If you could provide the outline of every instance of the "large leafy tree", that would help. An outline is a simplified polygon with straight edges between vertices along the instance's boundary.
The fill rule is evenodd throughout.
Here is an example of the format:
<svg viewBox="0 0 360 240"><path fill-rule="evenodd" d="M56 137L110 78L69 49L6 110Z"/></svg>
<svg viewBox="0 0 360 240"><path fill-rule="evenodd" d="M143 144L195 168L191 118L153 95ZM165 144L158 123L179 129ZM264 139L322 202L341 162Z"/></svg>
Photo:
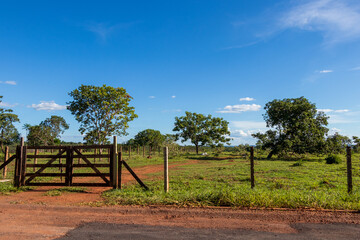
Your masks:
<svg viewBox="0 0 360 240"><path fill-rule="evenodd" d="M107 142L107 138L113 135L127 135L126 130L129 126L128 123L138 116L135 114L134 107L129 106L132 98L126 91L124 88L116 88L104 85L100 87L89 85L82 85L68 94L74 99L67 104L69 104L68 108L80 124L79 131L83 134L85 134L85 139L88 139L97 144L103 144Z"/></svg>
<svg viewBox="0 0 360 240"><path fill-rule="evenodd" d="M13 114L13 110L9 109L5 109L0 107L0 143L1 151L4 152L5 150L5 145L7 145L15 142L19 140L20 135L17 130L13 124L16 122L19 122L19 117L15 114ZM2 101L2 96L0 96L0 104Z"/></svg>
<svg viewBox="0 0 360 240"><path fill-rule="evenodd" d="M308 152L309 153L316 153L324 150L325 142L325 137L328 131L327 124L328 117L322 112L317 112L316 105L310 102L304 97L298 98L288 98L281 100L276 99L266 104L264 108L267 112L263 115L267 125L271 129L263 133L258 133L251 135L258 139L257 145L263 149L271 149L268 158L271 158L273 154L278 154L287 152L291 152L300 154Z"/></svg>
<svg viewBox="0 0 360 240"><path fill-rule="evenodd" d="M136 143L142 146L148 145L152 148L156 147L161 146L165 138L164 137L160 132L160 131L152 129L146 129L136 134L134 138L135 143Z"/></svg>
<svg viewBox="0 0 360 240"><path fill-rule="evenodd" d="M231 134L228 127L228 122L221 118L212 117L211 115L206 116L202 114L187 112L185 116L177 117L175 119L175 126L173 131L178 132L175 136L182 138L182 142L190 140L194 144L196 149L196 153L198 154L199 146L208 145L212 147L219 146L223 146L223 143L228 143L231 139L226 137Z"/></svg>
<svg viewBox="0 0 360 240"><path fill-rule="evenodd" d="M24 129L26 129L28 133L27 137L27 141L29 145L37 146L42 145L52 145L58 142L60 142L59 138L62 133L69 128L69 126L66 122L64 118L59 116L54 115L49 118L48 118L43 121L38 125L34 125L26 124L24 125Z"/></svg>

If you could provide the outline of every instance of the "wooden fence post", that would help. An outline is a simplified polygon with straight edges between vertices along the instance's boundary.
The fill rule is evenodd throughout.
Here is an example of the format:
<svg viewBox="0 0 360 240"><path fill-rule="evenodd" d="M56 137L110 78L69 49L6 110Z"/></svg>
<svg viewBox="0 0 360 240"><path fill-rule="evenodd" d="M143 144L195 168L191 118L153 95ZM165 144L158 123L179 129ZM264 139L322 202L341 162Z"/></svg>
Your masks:
<svg viewBox="0 0 360 240"><path fill-rule="evenodd" d="M145 157L145 145L143 145L143 157Z"/></svg>
<svg viewBox="0 0 360 240"><path fill-rule="evenodd" d="M164 191L167 192L169 191L169 184L168 167L168 147L164 147Z"/></svg>
<svg viewBox="0 0 360 240"><path fill-rule="evenodd" d="M353 188L352 181L352 170L351 153L351 147L349 146L347 146L347 181L348 189L348 193L351 193Z"/></svg>
<svg viewBox="0 0 360 240"><path fill-rule="evenodd" d="M25 184L26 167L27 157L27 148L28 147L24 146L22 148L23 152L22 150L22 158L20 179L20 186L26 185Z"/></svg>
<svg viewBox="0 0 360 240"><path fill-rule="evenodd" d="M5 148L4 163L5 163L9 156L9 148L7 145ZM5 179L7 174L7 166L5 166L3 170L3 179Z"/></svg>
<svg viewBox="0 0 360 240"><path fill-rule="evenodd" d="M119 189L122 189L122 152L119 152L118 155L118 185Z"/></svg>
<svg viewBox="0 0 360 240"><path fill-rule="evenodd" d="M254 147L251 147L250 158L250 162L251 178L251 188L254 188L255 186L254 171Z"/></svg>
<svg viewBox="0 0 360 240"><path fill-rule="evenodd" d="M24 141L23 137L21 137L20 142L20 146L17 147L17 149L16 156L17 156L15 165L14 184L15 187L20 187L20 181L22 170L22 164L23 156L22 158L23 153L23 149Z"/></svg>
<svg viewBox="0 0 360 240"><path fill-rule="evenodd" d="M113 188L116 189L118 188L118 163L117 159L118 155L117 144L117 136L114 136L113 139L113 156L111 156L113 159L113 167L112 165L113 171Z"/></svg>

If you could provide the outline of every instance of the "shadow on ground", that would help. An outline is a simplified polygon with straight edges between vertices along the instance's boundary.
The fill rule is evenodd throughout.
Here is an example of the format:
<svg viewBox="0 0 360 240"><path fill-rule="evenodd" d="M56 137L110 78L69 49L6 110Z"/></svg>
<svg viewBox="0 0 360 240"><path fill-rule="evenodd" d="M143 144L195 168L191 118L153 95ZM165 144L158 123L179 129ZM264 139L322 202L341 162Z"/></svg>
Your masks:
<svg viewBox="0 0 360 240"><path fill-rule="evenodd" d="M125 224L113 224L93 222L80 225L79 227L68 232L65 236L57 239L95 239L135 239L140 240L145 239L149 240L154 239L165 239L169 240L176 239L204 239L208 240L223 239L292 239L326 239L330 240L335 239L359 239L360 233L360 225L348 224L295 224L291 226L298 231L296 233L286 234L254 231L237 229L233 230L215 229L200 229L176 227L156 226L135 225Z"/></svg>

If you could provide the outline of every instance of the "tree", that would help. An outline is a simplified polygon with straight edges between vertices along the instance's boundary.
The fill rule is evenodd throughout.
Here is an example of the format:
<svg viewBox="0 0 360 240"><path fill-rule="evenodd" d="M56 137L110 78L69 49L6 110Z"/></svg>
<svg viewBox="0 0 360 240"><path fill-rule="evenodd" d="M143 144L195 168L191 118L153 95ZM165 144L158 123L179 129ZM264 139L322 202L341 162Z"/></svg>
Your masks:
<svg viewBox="0 0 360 240"><path fill-rule="evenodd" d="M73 101L68 102L68 108L80 124L80 128L79 129L80 133L85 134L85 139L88 139L97 144L103 144L107 142L107 138L113 135L127 135L126 130L129 126L127 123L138 117L137 116L134 111L134 107L128 106L132 98L124 88L116 88L104 85L100 87L88 85L82 85L68 94L73 98Z"/></svg>
<svg viewBox="0 0 360 240"><path fill-rule="evenodd" d="M354 145L353 147L355 152L358 152L360 149L360 138L356 136L354 136L352 137Z"/></svg>
<svg viewBox="0 0 360 240"><path fill-rule="evenodd" d="M155 147L160 147L164 140L164 136L160 133L160 131L152 129L147 129L145 130L144 130L135 135L134 139L136 143L142 146L149 145L151 149Z"/></svg>
<svg viewBox="0 0 360 240"><path fill-rule="evenodd" d="M325 142L325 136L328 132L327 123L328 117L322 112L317 112L315 104L311 103L304 96L299 98L288 98L281 100L276 99L266 104L264 108L267 112L263 115L267 125L271 129L264 133L258 133L251 135L258 139L257 145L264 149L270 149L270 152L268 156L269 160L274 154L289 152L300 154L305 153L318 153L324 150Z"/></svg>
<svg viewBox="0 0 360 240"><path fill-rule="evenodd" d="M19 140L20 136L19 132L17 130L13 124L16 122L19 122L19 119L17 115L12 113L14 111L10 109L5 109L0 107L0 141L1 151L5 153L5 145L10 144ZM2 96L0 96L0 104L2 101Z"/></svg>
<svg viewBox="0 0 360 240"><path fill-rule="evenodd" d="M50 116L52 117L46 119L42 122L39 124L50 129L50 133L52 141L54 142L54 140L60 137L60 134L63 134L65 130L69 129L69 126L63 117L54 115Z"/></svg>
<svg viewBox="0 0 360 240"><path fill-rule="evenodd" d="M51 136L51 128L43 125L33 125L26 124L28 125L24 125L24 127L28 132L27 139L27 143L32 146L43 146L52 145L53 140Z"/></svg>
<svg viewBox="0 0 360 240"><path fill-rule="evenodd" d="M193 145L194 143L196 150L196 155L198 152L199 146L208 145L212 147L219 146L223 146L222 142L223 143L227 143L231 140L225 136L230 135L230 132L228 128L228 122L221 118L212 117L211 115L205 116L201 114L186 112L185 116L175 118L175 126L173 131L180 132L176 134L177 138L181 137L183 142L190 140Z"/></svg>
<svg viewBox="0 0 360 240"><path fill-rule="evenodd" d="M334 135L330 136L326 139L326 153L331 154L335 154L345 152L346 147L351 144L351 139L346 136L343 136L336 132Z"/></svg>
<svg viewBox="0 0 360 240"><path fill-rule="evenodd" d="M34 125L26 124L22 127L27 130L28 134L27 135L27 141L29 145L37 146L44 145L52 145L59 142L60 134L65 133L63 132L69 128L69 127L64 118L59 116L54 115L49 118L48 118L43 121L38 125Z"/></svg>

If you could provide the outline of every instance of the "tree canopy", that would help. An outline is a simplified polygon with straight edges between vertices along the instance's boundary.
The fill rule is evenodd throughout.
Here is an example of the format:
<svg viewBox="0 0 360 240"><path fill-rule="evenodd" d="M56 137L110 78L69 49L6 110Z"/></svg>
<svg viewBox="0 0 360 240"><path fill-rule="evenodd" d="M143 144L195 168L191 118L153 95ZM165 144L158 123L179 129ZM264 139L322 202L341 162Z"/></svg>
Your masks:
<svg viewBox="0 0 360 240"><path fill-rule="evenodd" d="M135 113L134 108L129 105L132 98L126 91L124 88L115 88L110 86L104 85L100 87L89 85L82 85L68 94L74 99L67 104L69 104L68 108L80 124L79 131L83 134L85 134L85 139L97 144L103 144L108 142L108 137L115 135L127 135L126 131L129 126L128 123L138 117Z"/></svg>
<svg viewBox="0 0 360 240"><path fill-rule="evenodd" d="M299 98L286 98L282 100L276 99L266 104L264 108L267 112L263 115L267 125L271 129L263 133L258 133L251 135L258 139L257 145L263 149L270 149L269 158L274 154L277 154L287 152L291 152L300 154L305 153L316 153L324 150L325 142L325 137L328 131L327 124L328 117L322 112L318 112L315 105L305 98L301 97Z"/></svg>
<svg viewBox="0 0 360 240"><path fill-rule="evenodd" d="M223 146L223 143L227 143L231 140L225 136L230 135L230 132L228 128L228 122L221 118L212 117L211 115L206 116L202 114L187 112L185 116L177 117L175 119L175 126L173 131L180 132L176 134L177 138L182 138L182 142L189 140L195 145L196 149L196 153L198 153L199 146L208 145L212 147L219 146Z"/></svg>
<svg viewBox="0 0 360 240"><path fill-rule="evenodd" d="M64 133L65 130L69 129L69 125L66 122L64 118L60 116L52 115L51 117L46 119L39 124L40 125L35 125L25 124L24 127L28 132L27 137L27 141L29 145L37 146L42 145L52 145L60 142L59 137L60 139L60 134Z"/></svg>
<svg viewBox="0 0 360 240"><path fill-rule="evenodd" d="M19 133L13 124L16 122L19 122L19 119L17 115L12 113L14 111L10 109L5 109L0 107L0 143L1 149L4 153L5 149L5 145L13 143L19 140L20 135ZM0 96L0 104L2 101L2 96Z"/></svg>
<svg viewBox="0 0 360 240"><path fill-rule="evenodd" d="M136 134L134 138L135 143L136 143L142 146L148 145L153 148L154 147L156 147L161 146L165 138L164 137L160 132L160 131L152 129L146 129Z"/></svg>
<svg viewBox="0 0 360 240"><path fill-rule="evenodd" d="M326 143L325 152L329 154L333 154L345 152L346 146L350 145L352 141L351 140L349 137L340 135L339 133L335 133L335 134L330 136L326 139Z"/></svg>

